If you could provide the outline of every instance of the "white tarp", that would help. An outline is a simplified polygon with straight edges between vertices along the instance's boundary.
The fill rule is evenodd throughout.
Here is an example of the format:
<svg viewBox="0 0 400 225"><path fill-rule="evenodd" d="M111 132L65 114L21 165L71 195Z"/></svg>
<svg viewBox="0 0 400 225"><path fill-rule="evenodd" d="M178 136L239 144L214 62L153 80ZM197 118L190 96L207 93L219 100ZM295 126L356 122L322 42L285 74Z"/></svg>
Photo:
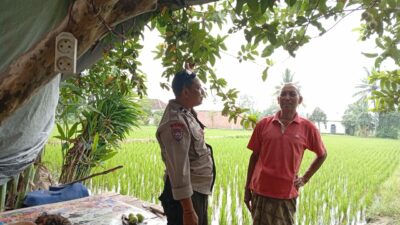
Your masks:
<svg viewBox="0 0 400 225"><path fill-rule="evenodd" d="M57 76L11 116L0 126L0 185L4 184L12 177L20 173L35 160L43 148L54 125L55 112L59 95L59 88L60 76ZM3 0L0 9L0 72L6 69L8 65L25 52L40 40L50 31L54 29L58 24L67 14L69 4L73 2L72 0L55 1L53 0ZM94 64L97 60L101 58L105 47L109 48L110 43L119 39L113 35L108 43L99 42L87 52L78 58L77 67L77 71L80 72ZM115 29L118 31L126 30L135 25L134 19L126 21Z"/></svg>
<svg viewBox="0 0 400 225"><path fill-rule="evenodd" d="M16 175L22 171L34 161L43 148L52 129L54 124L54 116L59 94L59 86L60 76L58 76L44 87L32 98L24 106L20 108L0 126L0 185L4 184L11 177ZM11 62L26 51L59 23L63 19L67 12L69 1L39 0L3 0L0 9L0 71L5 70Z"/></svg>

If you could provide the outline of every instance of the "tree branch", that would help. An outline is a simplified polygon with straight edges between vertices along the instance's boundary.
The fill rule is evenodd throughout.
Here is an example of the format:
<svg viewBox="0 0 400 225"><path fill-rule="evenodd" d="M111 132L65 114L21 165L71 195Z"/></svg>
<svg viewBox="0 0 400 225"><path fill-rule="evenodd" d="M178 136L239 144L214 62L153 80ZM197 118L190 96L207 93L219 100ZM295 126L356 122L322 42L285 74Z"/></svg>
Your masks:
<svg viewBox="0 0 400 225"><path fill-rule="evenodd" d="M100 175L104 175L119 169L123 168L123 166L121 165L116 167L97 173L95 173L86 177L80 179L64 184L60 185L64 187L75 183L84 181Z"/></svg>

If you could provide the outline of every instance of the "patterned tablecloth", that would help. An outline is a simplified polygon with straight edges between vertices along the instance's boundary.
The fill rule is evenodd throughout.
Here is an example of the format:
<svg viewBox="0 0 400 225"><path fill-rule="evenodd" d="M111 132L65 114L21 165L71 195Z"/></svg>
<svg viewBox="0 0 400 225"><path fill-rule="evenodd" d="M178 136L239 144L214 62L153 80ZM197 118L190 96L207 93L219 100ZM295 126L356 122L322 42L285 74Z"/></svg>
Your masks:
<svg viewBox="0 0 400 225"><path fill-rule="evenodd" d="M29 221L33 221L44 212L48 214L59 214L69 219L75 225L81 224L90 225L122 225L121 218L122 214L139 213L143 215L145 219L141 224L152 225L163 225L167 224L166 219L161 213L162 213L160 206L144 202L136 198L112 193L108 193L75 200L26 208L10 211L0 213L0 222L2 222L6 225L16 222Z"/></svg>

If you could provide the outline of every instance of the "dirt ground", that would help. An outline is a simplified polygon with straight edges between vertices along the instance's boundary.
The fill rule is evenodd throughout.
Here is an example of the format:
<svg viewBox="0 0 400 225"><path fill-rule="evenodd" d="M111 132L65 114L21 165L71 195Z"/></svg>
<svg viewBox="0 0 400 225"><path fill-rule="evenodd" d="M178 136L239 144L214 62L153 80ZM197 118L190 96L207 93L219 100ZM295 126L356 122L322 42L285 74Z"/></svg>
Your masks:
<svg viewBox="0 0 400 225"><path fill-rule="evenodd" d="M397 225L398 223L396 224L392 218L388 217L376 217L378 218L373 218L369 219L368 223L366 224L369 225Z"/></svg>

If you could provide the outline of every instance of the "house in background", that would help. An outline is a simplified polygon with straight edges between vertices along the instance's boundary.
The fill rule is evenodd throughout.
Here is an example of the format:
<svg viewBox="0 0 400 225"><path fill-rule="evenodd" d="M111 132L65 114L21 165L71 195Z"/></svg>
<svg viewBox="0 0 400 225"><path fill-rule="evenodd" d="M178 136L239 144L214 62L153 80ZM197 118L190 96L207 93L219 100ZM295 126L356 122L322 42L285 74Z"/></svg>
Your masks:
<svg viewBox="0 0 400 225"><path fill-rule="evenodd" d="M342 123L342 113L340 112L336 112L334 113L329 113L327 114L327 118L326 127L324 123L320 123L320 133L333 134L345 134L345 128L343 124ZM315 124L318 128L318 123L315 122Z"/></svg>
<svg viewBox="0 0 400 225"><path fill-rule="evenodd" d="M165 109L167 104L162 101L158 99L148 99L148 100L150 106L151 112L161 111L165 111L163 110Z"/></svg>
<svg viewBox="0 0 400 225"><path fill-rule="evenodd" d="M216 111L201 110L197 111L198 116L199 120L208 128L217 129L243 129L239 121L235 124L233 120L229 122L228 117L221 115L221 111ZM320 123L320 133L335 134L345 134L345 128L342 123L340 116L328 116L333 119L327 120L326 126L322 123ZM158 125L158 124L165 109L167 104L159 99L148 99L149 104L151 113L148 124L153 125ZM318 125L315 121L315 124L318 128Z"/></svg>
<svg viewBox="0 0 400 225"><path fill-rule="evenodd" d="M236 125L233 121L233 119L230 123L228 117L221 115L221 111L212 111L200 110L196 111L198 115L198 119L208 128L223 129L244 129L240 124L240 120ZM167 105L166 103L158 99L147 99L151 113L148 124L151 125L158 125L162 115Z"/></svg>
<svg viewBox="0 0 400 225"><path fill-rule="evenodd" d="M222 116L220 111L198 111L197 110L198 118L207 128L224 129L242 129L244 128L240 125L240 121L239 121L235 124L233 120L230 123L228 117L224 116Z"/></svg>
<svg viewBox="0 0 400 225"><path fill-rule="evenodd" d="M322 123L320 123L320 133L337 134L345 134L345 128L341 122L343 122L340 120L327 120L326 126ZM318 124L315 122L314 124L318 127Z"/></svg>
<svg viewBox="0 0 400 225"><path fill-rule="evenodd" d="M148 109L149 107L150 111L147 111L148 117L146 122L145 120L145 124L149 125L153 125L157 126L158 125L160 121L164 111L167 105L166 103L158 99L146 99L146 104L148 104Z"/></svg>
<svg viewBox="0 0 400 225"><path fill-rule="evenodd" d="M342 135L345 134L345 128L343 124L342 123L342 112L338 111L334 112L330 112L326 114L327 122L326 120L326 125L322 122L321 121L318 128L318 122L313 122L315 125L319 130L321 134L338 134ZM300 115L306 118L309 118L310 114L303 112L304 113L300 113Z"/></svg>

